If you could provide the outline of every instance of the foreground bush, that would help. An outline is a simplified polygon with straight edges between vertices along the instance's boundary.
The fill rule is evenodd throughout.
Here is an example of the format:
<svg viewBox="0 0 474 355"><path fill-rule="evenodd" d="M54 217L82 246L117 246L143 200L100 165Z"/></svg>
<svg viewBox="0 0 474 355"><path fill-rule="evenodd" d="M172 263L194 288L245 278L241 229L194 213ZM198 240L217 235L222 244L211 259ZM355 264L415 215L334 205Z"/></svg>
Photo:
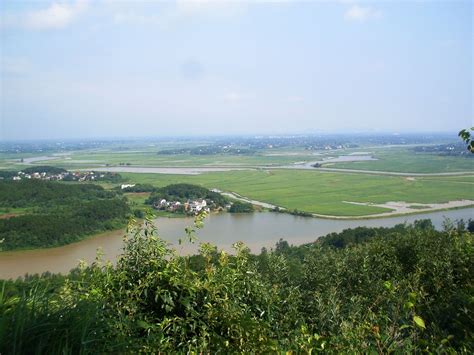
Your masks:
<svg viewBox="0 0 474 355"><path fill-rule="evenodd" d="M308 352L322 350L333 352L473 352L473 257L473 234L452 229L439 232L419 225L380 229L366 238L348 236L351 232L341 235L352 242L340 247L331 246L337 235L309 245L293 247L280 240L275 250L255 256L241 243L235 243L235 255L229 255L203 243L198 256L180 257L157 234L149 219L144 230L133 230L126 243L123 256L115 266L98 262L89 267L83 266L60 285L50 289L48 279L40 279L31 284L17 284L14 293L5 292L12 283L5 283L0 305L0 353L41 353L78 352L88 353L121 352L264 352L281 351Z"/></svg>

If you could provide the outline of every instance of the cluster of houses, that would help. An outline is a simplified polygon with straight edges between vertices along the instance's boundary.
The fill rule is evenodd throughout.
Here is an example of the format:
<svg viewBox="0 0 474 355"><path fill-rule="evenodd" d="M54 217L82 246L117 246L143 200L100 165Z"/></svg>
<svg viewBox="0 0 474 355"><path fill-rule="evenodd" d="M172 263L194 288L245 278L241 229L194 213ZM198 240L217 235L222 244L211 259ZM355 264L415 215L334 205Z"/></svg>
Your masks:
<svg viewBox="0 0 474 355"><path fill-rule="evenodd" d="M54 173L42 172L26 173L21 171L17 173L17 175L12 177L12 180L18 181L24 179L37 179L53 181L59 181L63 180L68 181L93 181L102 179L106 177L106 173L100 173L92 171L82 172L68 172Z"/></svg>
<svg viewBox="0 0 474 355"><path fill-rule="evenodd" d="M200 199L192 201L189 201L182 203L179 201L167 201L166 199L162 199L156 203L152 206L156 209L161 210L171 211L169 212L183 211L187 213L191 213L196 214L202 211L210 212L210 210L205 199Z"/></svg>

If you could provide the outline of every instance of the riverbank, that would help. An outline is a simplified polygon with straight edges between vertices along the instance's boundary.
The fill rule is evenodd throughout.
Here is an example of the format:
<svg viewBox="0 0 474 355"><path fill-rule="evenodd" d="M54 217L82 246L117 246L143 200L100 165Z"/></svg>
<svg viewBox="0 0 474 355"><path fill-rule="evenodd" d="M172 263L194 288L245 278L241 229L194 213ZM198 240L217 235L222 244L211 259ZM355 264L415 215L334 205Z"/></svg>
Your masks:
<svg viewBox="0 0 474 355"><path fill-rule="evenodd" d="M32 251L53 249L60 248L75 244L80 243L89 239L93 239L99 237L103 235L108 235L111 233L113 234L121 230L124 236L126 232L127 223L123 223L114 223L113 228L109 230L102 230L96 231L91 234L79 235L76 240L70 242L57 245L50 245L33 248L34 247L25 247L6 250L1 249L2 244L0 242L0 255L5 255L9 253L22 252L27 252Z"/></svg>
<svg viewBox="0 0 474 355"><path fill-rule="evenodd" d="M198 242L194 244L188 243L179 244L179 239L186 240L185 228L193 225L193 218L157 218L155 222L159 236L165 240L182 255L194 254L198 252L200 242L207 242L217 246L221 250L233 252L233 242L242 241L254 253L259 253L263 247L268 249L273 248L280 238L286 240L289 244L298 245L314 242L318 237L350 228L365 227L392 227L398 224L411 223L419 219L431 219L434 226L441 230L446 218L453 221L462 219L467 220L474 215L474 208L464 208L464 209L434 212L407 216L393 216L385 218L369 219L338 220L321 218L311 218L296 216L285 213L271 213L267 212L239 214L222 213L209 215L204 222L204 228L197 230ZM125 230L121 229L100 234L81 241L61 247L24 251L4 252L0 253L0 279L15 278L27 274L48 272L59 273L66 273L71 269L78 266L79 260L83 260L90 264L95 260L99 247L105 261L115 262L122 252Z"/></svg>

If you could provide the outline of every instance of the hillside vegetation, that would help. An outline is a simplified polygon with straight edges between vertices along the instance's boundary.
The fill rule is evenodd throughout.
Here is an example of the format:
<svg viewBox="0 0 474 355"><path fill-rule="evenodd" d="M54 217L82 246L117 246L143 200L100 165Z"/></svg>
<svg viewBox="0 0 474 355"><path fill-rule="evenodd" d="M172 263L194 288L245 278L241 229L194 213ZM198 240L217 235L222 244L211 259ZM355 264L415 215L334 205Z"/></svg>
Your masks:
<svg viewBox="0 0 474 355"><path fill-rule="evenodd" d="M251 255L243 243L235 243L235 255L229 255L208 244L202 244L198 256L180 257L158 237L150 218L144 230L133 229L126 243L123 256L115 266L98 262L88 267L83 266L65 279L48 277L5 283L0 301L0 353L101 353L252 352L257 353L283 351L307 353L317 351L354 353L473 352L474 348L473 335L473 233L448 225L444 231L435 231L428 222L386 228L349 230L322 238L311 244L294 247L281 240L272 251L263 250L259 256ZM198 216L197 227L203 224Z"/></svg>
<svg viewBox="0 0 474 355"><path fill-rule="evenodd" d="M3 242L0 247L4 250L8 250L59 246L80 240L86 236L106 230L116 229L124 226L130 211L127 202L113 191L106 191L100 186L89 184L68 184L38 180L22 180L20 181L0 181L0 206L6 209L13 208L23 208L23 214L0 220L0 238Z"/></svg>

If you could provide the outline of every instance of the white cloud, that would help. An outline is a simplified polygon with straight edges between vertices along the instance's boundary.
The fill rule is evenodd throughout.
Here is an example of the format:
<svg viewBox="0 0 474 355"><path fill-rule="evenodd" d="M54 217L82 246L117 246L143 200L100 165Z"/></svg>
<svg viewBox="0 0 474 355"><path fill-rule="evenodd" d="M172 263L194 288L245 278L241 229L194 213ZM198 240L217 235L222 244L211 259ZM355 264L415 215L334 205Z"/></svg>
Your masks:
<svg viewBox="0 0 474 355"><path fill-rule="evenodd" d="M372 7L368 6L353 5L346 11L344 16L347 20L363 22L370 19L377 19L382 17L382 12Z"/></svg>
<svg viewBox="0 0 474 355"><path fill-rule="evenodd" d="M0 24L3 27L23 28L36 30L53 29L58 29L65 28L77 19L88 7L88 0L77 0L73 3L64 3L54 2L48 8L22 13L9 13L4 15Z"/></svg>

